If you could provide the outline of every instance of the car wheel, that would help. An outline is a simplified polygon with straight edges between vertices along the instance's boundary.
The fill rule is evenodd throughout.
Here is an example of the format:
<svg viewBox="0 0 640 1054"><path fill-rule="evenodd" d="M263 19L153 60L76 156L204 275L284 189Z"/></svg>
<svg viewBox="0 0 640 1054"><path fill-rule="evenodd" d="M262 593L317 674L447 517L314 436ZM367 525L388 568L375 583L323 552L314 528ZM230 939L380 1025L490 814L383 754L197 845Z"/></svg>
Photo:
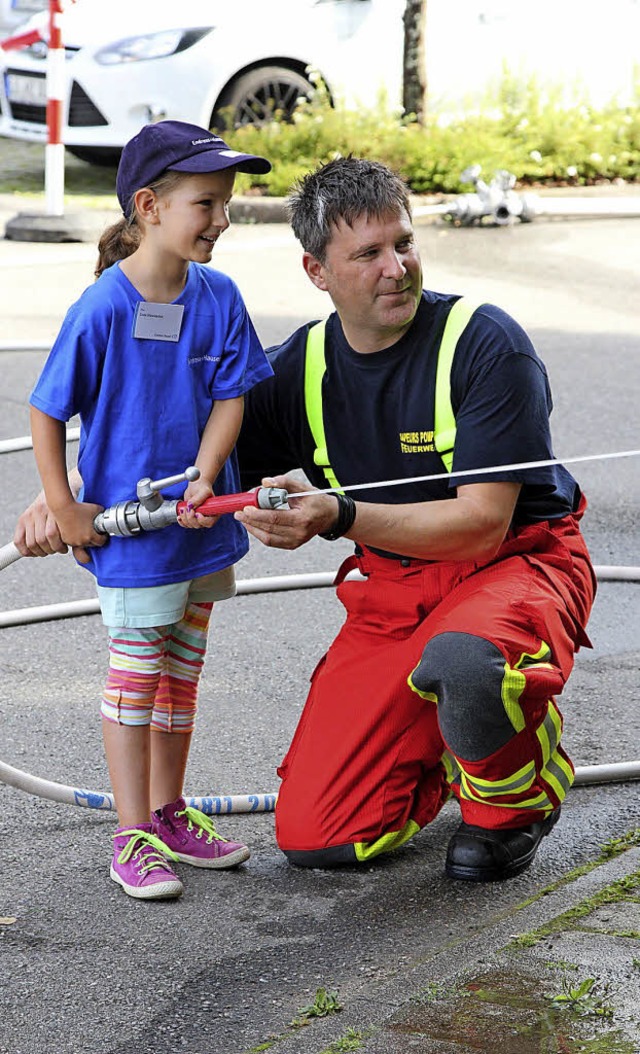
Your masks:
<svg viewBox="0 0 640 1054"><path fill-rule="evenodd" d="M118 165L121 153L121 148L99 148L70 146L66 146L66 150L75 157L91 164L107 167L114 167Z"/></svg>
<svg viewBox="0 0 640 1054"><path fill-rule="evenodd" d="M301 96L309 98L313 89L311 83L302 75L286 67L266 66L251 71L238 78L220 97L212 118L212 125L217 128L236 127L250 124L260 126L272 121L276 113L280 113L288 121L291 117Z"/></svg>

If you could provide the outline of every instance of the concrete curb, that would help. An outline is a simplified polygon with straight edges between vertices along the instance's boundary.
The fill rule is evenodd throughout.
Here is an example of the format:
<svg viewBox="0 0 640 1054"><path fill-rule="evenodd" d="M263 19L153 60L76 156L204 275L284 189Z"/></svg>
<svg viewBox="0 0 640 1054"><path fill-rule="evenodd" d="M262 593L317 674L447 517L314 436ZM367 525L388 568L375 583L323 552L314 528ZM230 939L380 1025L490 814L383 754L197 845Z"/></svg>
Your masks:
<svg viewBox="0 0 640 1054"><path fill-rule="evenodd" d="M65 212L64 216L52 216L37 212L21 212L4 219L0 208L0 231L4 222L4 239L14 241L47 243L97 243L105 229L119 219L119 212L101 212L89 210L83 213ZM249 197L232 202L230 209L230 219L233 224L288 224L288 220L285 199L264 199L255 201ZM415 215L414 226L441 222L442 217L438 215L421 216Z"/></svg>
<svg viewBox="0 0 640 1054"><path fill-rule="evenodd" d="M96 243L106 227L119 220L121 213L116 209L110 210L86 209L82 211L70 210L59 216L47 215L43 210L21 211L24 200L18 195L0 195L0 227L4 222L4 236L7 240L33 242L55 242L60 243L83 242ZM255 224L280 223L284 224L288 222L284 198L265 198L248 196L235 198L230 205L230 218L233 223ZM20 210L15 214L16 207Z"/></svg>
<svg viewBox="0 0 640 1054"><path fill-rule="evenodd" d="M231 221L243 223L288 223L288 218L285 198L252 197L246 196L232 199L229 212Z"/></svg>
<svg viewBox="0 0 640 1054"><path fill-rule="evenodd" d="M5 223L4 239L16 241L61 243L80 242L97 242L106 226L115 221L113 214L86 210L82 213L68 212L61 216L54 216L36 212L20 212Z"/></svg>
<svg viewBox="0 0 640 1054"><path fill-rule="evenodd" d="M0 194L0 227L4 224L4 237L9 240L39 242L96 242L106 227L118 220L120 213L117 209L99 209L69 210L62 216L49 216L43 210L39 200L31 212L22 207L34 201L19 194ZM247 195L233 198L230 208L230 218L233 223L255 224L288 223L286 198ZM585 199L608 197L621 199L640 199L640 184L608 184L594 187L561 187L532 189L532 194L542 199L563 197ZM453 200L459 195L433 195L411 196L412 208L428 205L440 205ZM415 217L415 222L420 225L441 222L442 216L435 214Z"/></svg>

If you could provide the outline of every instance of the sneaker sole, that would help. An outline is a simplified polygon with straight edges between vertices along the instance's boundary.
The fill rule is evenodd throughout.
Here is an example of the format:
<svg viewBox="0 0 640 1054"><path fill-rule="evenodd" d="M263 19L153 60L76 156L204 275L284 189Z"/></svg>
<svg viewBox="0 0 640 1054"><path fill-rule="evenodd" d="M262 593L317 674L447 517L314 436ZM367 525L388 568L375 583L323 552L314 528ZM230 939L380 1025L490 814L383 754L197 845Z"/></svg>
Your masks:
<svg viewBox="0 0 640 1054"><path fill-rule="evenodd" d="M237 866L250 858L250 851L246 846L233 852L221 857L215 858L201 858L179 853L175 854L180 862L186 863L192 866L209 869L230 869Z"/></svg>
<svg viewBox="0 0 640 1054"><path fill-rule="evenodd" d="M120 885L129 896L138 899L174 899L181 896L185 889L179 880L170 880L143 887L139 887L133 886L125 882L111 866L110 871L110 876L113 881Z"/></svg>

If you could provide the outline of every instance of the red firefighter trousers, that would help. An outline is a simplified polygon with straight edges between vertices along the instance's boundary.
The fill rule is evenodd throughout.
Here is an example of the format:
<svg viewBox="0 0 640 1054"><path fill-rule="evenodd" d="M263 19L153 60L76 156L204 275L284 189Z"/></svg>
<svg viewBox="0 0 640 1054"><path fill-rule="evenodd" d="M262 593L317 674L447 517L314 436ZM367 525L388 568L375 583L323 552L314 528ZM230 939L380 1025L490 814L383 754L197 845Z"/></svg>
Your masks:
<svg viewBox="0 0 640 1054"><path fill-rule="evenodd" d="M490 829L521 827L544 818L563 800L573 780L573 768L560 743L562 720L555 701L571 672L575 651L589 640L584 633L595 591L595 577L578 524L585 505L568 518L511 529L496 558L487 564L389 559L366 551L344 563L337 581L356 566L366 579L341 581L337 593L346 610L346 622L313 674L310 692L293 740L278 772L282 780L276 810L276 841L293 862L317 867L364 860L400 845L435 817L452 792L457 797L464 821Z"/></svg>

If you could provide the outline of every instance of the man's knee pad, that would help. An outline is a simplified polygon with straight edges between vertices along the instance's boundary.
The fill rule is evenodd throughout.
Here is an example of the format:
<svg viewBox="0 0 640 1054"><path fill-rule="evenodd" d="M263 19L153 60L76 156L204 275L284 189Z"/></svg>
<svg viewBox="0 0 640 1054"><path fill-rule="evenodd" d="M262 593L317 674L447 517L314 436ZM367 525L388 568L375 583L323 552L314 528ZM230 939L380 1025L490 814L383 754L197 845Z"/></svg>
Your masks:
<svg viewBox="0 0 640 1054"><path fill-rule="evenodd" d="M470 761L480 760L487 757L506 744L514 735L516 731L505 709L503 698L503 688L508 669L504 655L493 643L479 636L461 632L445 632L434 637L427 643L420 662L410 677L410 683L418 693L435 698L438 706L438 719L443 739L453 754Z"/></svg>

